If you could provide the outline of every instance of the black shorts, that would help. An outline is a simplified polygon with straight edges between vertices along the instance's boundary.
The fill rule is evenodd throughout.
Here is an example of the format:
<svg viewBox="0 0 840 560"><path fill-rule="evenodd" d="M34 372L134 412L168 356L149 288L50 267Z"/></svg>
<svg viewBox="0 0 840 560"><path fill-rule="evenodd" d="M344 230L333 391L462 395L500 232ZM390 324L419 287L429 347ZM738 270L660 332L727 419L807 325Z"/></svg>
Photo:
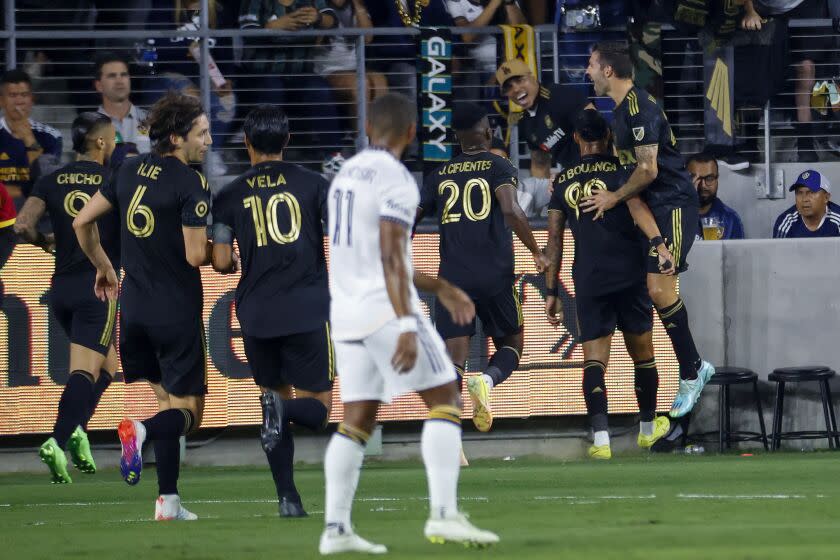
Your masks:
<svg viewBox="0 0 840 560"><path fill-rule="evenodd" d="M167 393L178 397L189 396L199 396L207 394L207 376L206 343L203 322L200 317L186 322L164 325L147 325L131 322L121 315L120 322L120 339L119 348L124 378L127 383L144 380L161 385Z"/></svg>
<svg viewBox="0 0 840 560"><path fill-rule="evenodd" d="M335 373L335 355L328 323L313 331L270 338L258 338L243 334L244 349L255 383L261 387L273 388L284 385L311 392L323 392L331 390Z"/></svg>
<svg viewBox="0 0 840 560"><path fill-rule="evenodd" d="M675 265L678 273L684 272L688 269L687 256L698 233L699 211L696 206L668 209L658 209L653 213L661 235L675 260ZM658 254L655 249L651 248L648 253L647 266L647 273L659 274L659 267Z"/></svg>
<svg viewBox="0 0 840 560"><path fill-rule="evenodd" d="M109 348L115 340L117 301L102 302L96 297L93 290L95 276L91 274L67 274L53 277L50 293L50 305L54 316L72 343L92 350L106 356Z"/></svg>
<svg viewBox="0 0 840 560"><path fill-rule="evenodd" d="M836 60L838 44L831 28L819 28L789 27L791 59L796 63L806 60L810 60L814 62L832 62ZM829 19L828 4L825 0L806 0L784 15L789 19ZM834 71L833 67L827 72L821 72L818 68L816 77L818 80L825 77L832 76Z"/></svg>
<svg viewBox="0 0 840 560"><path fill-rule="evenodd" d="M585 297L578 295L575 299L579 331L579 342L581 343L597 339L614 333L617 328L625 333L640 334L650 331L653 325L652 302L648 294L646 282L641 282L635 285L619 291L599 296Z"/></svg>
<svg viewBox="0 0 840 560"><path fill-rule="evenodd" d="M508 286L492 297L482 298L472 298L475 304L477 317L481 320L485 336L496 338L516 334L522 330L523 323L522 306L520 296L515 286ZM471 336L475 334L476 330L475 320L464 326L457 325L453 322L450 314L437 299L435 305L435 325L438 332L444 340L466 336Z"/></svg>

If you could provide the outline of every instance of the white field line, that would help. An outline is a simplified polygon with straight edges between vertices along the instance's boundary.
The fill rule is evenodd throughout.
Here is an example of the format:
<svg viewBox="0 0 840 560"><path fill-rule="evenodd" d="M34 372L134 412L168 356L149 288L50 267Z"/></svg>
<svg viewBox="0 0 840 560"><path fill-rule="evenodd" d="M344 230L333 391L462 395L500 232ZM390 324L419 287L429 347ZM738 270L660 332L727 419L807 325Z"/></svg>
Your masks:
<svg viewBox="0 0 840 560"><path fill-rule="evenodd" d="M558 496L537 496L532 499L539 501L552 500L584 500L588 501L593 500L649 500L658 498L653 494L648 495L617 495L595 496L576 496L572 495Z"/></svg>
<svg viewBox="0 0 840 560"><path fill-rule="evenodd" d="M68 502L38 503L20 504L24 507L30 508L49 507L85 507L114 506L136 504L136 501L101 501L99 502ZM184 500L184 504L242 504L277 503L277 498L268 498L258 499L210 499ZM415 501L428 501L428 497L363 497L354 499L357 502L392 502ZM467 501L488 502L489 498L485 496L468 496L458 498L462 501ZM13 507L13 504L0 504L0 507Z"/></svg>
<svg viewBox="0 0 840 560"><path fill-rule="evenodd" d="M785 494L767 494L745 495L741 494L737 495L698 494L684 494L680 493L675 497L682 499L696 499L719 500L776 500L799 499L807 499L809 496L793 494L791 495ZM815 497L824 497L821 495Z"/></svg>

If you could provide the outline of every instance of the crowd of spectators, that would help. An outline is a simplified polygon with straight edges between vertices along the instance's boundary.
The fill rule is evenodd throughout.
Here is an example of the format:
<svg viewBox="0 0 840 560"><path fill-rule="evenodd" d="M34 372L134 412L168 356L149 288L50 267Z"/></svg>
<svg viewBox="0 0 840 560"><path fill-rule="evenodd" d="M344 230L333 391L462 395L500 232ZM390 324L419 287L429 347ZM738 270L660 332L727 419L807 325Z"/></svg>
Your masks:
<svg viewBox="0 0 840 560"><path fill-rule="evenodd" d="M230 175L239 144L236 140L242 116L260 102L283 105L293 120L292 156L328 171L337 168L354 143L357 127L357 42L338 33L317 37L253 35L242 38L220 37L208 39L209 59L202 61L199 34L201 23L200 0L127 0L118 15L107 9L74 24L91 30L91 41L82 41L74 54L21 41L22 68L30 70L41 89L49 89L49 73L67 74L67 68L88 68L87 75L64 76L70 95L67 104L86 110L94 108L110 117L119 135L115 163L130 155L149 151L149 138L142 124L146 107L169 90L200 96L199 75L202 62L209 68L211 86L209 112L214 140L205 168L211 176ZM294 31L394 27L409 25L463 27L463 33L457 34L456 87L481 86L495 100L525 96L520 138L531 149L530 174L523 176L521 197L533 216L542 213L550 168L564 165L557 153L542 159L540 149L560 119L539 112L551 104L539 96L544 89L553 103L570 102L573 90L540 82L540 75L516 90L500 92L496 73L500 48L493 36L468 32L468 28L523 23L558 23L562 31L571 32L560 8L573 9L586 3L578 1L480 0L209 0L209 27ZM0 83L0 179L19 206L37 176L59 164L63 155L60 130L30 118L35 102L31 78L22 70L7 71ZM791 39L793 78L790 85L800 162L817 161L811 94L815 82L830 72L837 72L836 37L821 35L809 43L798 35ZM407 34L365 36L366 80L365 96L368 102L390 90L416 91L415 38ZM718 198L718 163L713 152L702 152L687 161L701 200L701 222L727 239L744 238L744 228L738 215ZM747 0L738 18L743 32L759 32L771 18L825 18L833 15L826 0ZM165 39L96 39L95 29L137 28L166 29L197 33ZM604 0L600 3L604 20L611 21L650 12L654 18L657 2ZM78 0L79 9L108 7L96 0ZM586 104L585 89L577 88L574 105ZM21 4L50 5L50 0L19 0ZM26 8L20 10L22 23L26 23ZM512 148L501 145L496 147L508 154Z"/></svg>

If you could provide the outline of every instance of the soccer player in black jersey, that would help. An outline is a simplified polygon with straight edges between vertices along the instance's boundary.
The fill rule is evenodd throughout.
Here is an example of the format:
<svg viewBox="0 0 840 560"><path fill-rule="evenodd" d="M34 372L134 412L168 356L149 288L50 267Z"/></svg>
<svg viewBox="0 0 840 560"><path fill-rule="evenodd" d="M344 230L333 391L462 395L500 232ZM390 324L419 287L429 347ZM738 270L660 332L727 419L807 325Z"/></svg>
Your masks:
<svg viewBox="0 0 840 560"><path fill-rule="evenodd" d="M108 117L93 112L79 114L72 124L73 148L78 157L75 161L39 179L17 218L14 230L28 242L50 250L54 247L56 260L50 293L50 309L70 341L69 363L70 375L58 404L58 413L51 436L39 449L40 458L50 469L53 483L71 483L64 449L70 450L73 465L84 473L95 473L96 469L85 428L103 393L111 383L117 364L114 341L116 301L99 301L90 289L95 277L96 271L79 246L71 223L79 211L108 179L108 162L115 146L116 132ZM117 215L108 215L99 220L97 226L106 253L119 267L119 221ZM45 212L49 213L53 234L46 236L37 229L37 224Z"/></svg>
<svg viewBox="0 0 840 560"><path fill-rule="evenodd" d="M244 122L245 143L252 167L216 195L213 204L213 265L218 272L231 272L236 265L232 244L235 238L239 248L243 272L236 291L236 312L243 334L244 349L255 381L262 391L261 400L263 417L261 439L276 486L281 517L307 516L293 480L294 444L289 421L316 431L325 426L329 412L335 365L328 321L330 298L324 248L324 226L326 222L328 182L318 174L283 160L283 153L290 136L288 119L279 107L262 106L250 111Z"/></svg>
<svg viewBox="0 0 840 560"><path fill-rule="evenodd" d="M206 232L209 195L205 178L188 164L200 162L212 142L207 116L196 98L169 93L152 106L147 121L153 151L124 162L114 178L101 188L73 221L80 246L96 268L95 292L102 299L116 300L118 284L113 264L100 244L95 221L112 210L121 217L121 260L125 272L120 295L120 357L126 382L149 381L157 398L160 412L143 422L124 419L117 430L122 444L121 472L128 485L138 484L142 468L141 446L146 439L154 442L159 491L154 519L195 520L196 516L182 507L177 488L180 453L179 438L201 424L206 389L205 335L202 317L203 293L198 267L210 263L210 248Z"/></svg>
<svg viewBox="0 0 840 560"><path fill-rule="evenodd" d="M585 198L581 205L585 212L594 212L594 219L598 219L608 210L636 195L641 195L651 210L674 258L677 274L687 269L686 258L697 233L699 201L666 116L653 97L634 85L632 78L633 66L626 48L617 44L604 43L594 46L587 70L597 95L609 95L616 103L613 125L613 141L622 165L635 165L633 172L618 191L600 190ZM700 358L691 333L685 306L677 294L677 275L663 275L658 268L658 255L654 249L648 252L647 279L649 293L670 338L680 367L679 390L671 409L671 416L677 418L686 415L697 401L703 388L714 373L714 366Z"/></svg>
<svg viewBox="0 0 840 560"><path fill-rule="evenodd" d="M465 291L474 301L486 335L492 338L497 351L491 358L484 374L468 379L468 389L473 405L473 422L480 431L489 431L493 420L489 397L492 388L507 379L519 364L523 347L523 322L520 297L514 285L514 256L511 229L531 252L538 271L544 271L546 258L534 239L530 225L516 198L517 172L511 162L490 152L492 134L485 111L475 103L459 103L454 110L453 124L463 152L434 171L426 178L417 215L418 220L427 215L436 214L440 227L440 263L439 276ZM475 321L465 325L456 325L442 306L435 303L435 322L460 378L463 374L469 352L469 339L475 332Z"/></svg>
<svg viewBox="0 0 840 560"><path fill-rule="evenodd" d="M580 211L581 199L598 190L616 191L626 180L628 174L613 155L607 155L610 136L608 124L595 109L582 111L576 119L574 139L580 150L581 163L563 172L556 178L549 208L549 238L546 252L549 262L546 272L547 295L545 305L549 322L556 326L563 320L562 302L558 298L558 273L561 266L564 229L567 222L575 241L573 272L577 321L584 355L583 392L595 440L588 453L595 459L611 459L607 417L607 394L605 380L612 336L617 326L623 333L627 350L634 362L636 395L641 417L640 431L637 442L640 447L649 448L669 431L668 417L655 418L658 377L652 343L652 311L646 283L645 241L640 237L636 223L649 240L664 273L673 274L673 258L663 242L653 217L647 206L636 196L604 213L600 219L594 221Z"/></svg>

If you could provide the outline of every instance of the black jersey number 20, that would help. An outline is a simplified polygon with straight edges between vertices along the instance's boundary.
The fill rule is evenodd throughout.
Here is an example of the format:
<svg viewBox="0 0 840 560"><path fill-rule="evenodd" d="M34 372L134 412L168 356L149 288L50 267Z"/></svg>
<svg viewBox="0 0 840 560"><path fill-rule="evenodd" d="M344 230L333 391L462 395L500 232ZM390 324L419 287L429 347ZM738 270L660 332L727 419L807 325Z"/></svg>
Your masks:
<svg viewBox="0 0 840 560"><path fill-rule="evenodd" d="M463 212L470 221L480 221L485 219L489 216L491 209L491 195L489 182L482 178L471 178L464 184L462 204ZM443 196L448 192L441 216L441 224L455 223L461 220L462 214L451 211L458 201L460 188L458 184L450 179L440 183L438 187L438 195ZM481 208L476 213L472 201L472 192L473 188L479 188L481 195Z"/></svg>

